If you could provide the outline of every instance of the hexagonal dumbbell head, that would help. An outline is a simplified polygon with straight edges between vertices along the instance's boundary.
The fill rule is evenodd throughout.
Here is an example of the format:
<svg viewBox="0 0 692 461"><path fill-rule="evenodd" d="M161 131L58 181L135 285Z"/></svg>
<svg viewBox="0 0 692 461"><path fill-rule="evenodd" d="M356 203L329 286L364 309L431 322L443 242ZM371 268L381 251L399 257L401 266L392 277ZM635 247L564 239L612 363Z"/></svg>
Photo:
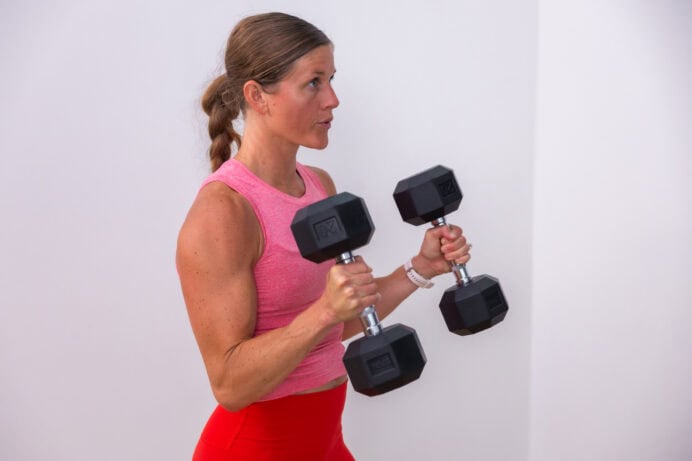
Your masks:
<svg viewBox="0 0 692 461"><path fill-rule="evenodd" d="M474 276L469 284L462 286L454 286L446 290L439 305L449 331L463 336L477 333L493 326L503 320L508 310L508 306L498 280L488 275Z"/></svg>
<svg viewBox="0 0 692 461"><path fill-rule="evenodd" d="M441 165L429 169L398 182L393 195L401 216L403 220L411 224L418 225L431 222L458 209L463 196L452 170Z"/></svg>
<svg viewBox="0 0 692 461"><path fill-rule="evenodd" d="M350 343L343 358L352 385L357 392L370 396L380 395L403 386L419 378L426 363L426 358L416 333L414 329L400 324L395 324L383 329L381 334L363 337Z"/></svg>
<svg viewBox="0 0 692 461"><path fill-rule="evenodd" d="M374 231L374 227L366 206L361 198L347 192L342 192L300 209L296 214L291 225L291 229L301 254L305 258L318 263L338 256L346 252L354 250L369 243Z"/></svg>

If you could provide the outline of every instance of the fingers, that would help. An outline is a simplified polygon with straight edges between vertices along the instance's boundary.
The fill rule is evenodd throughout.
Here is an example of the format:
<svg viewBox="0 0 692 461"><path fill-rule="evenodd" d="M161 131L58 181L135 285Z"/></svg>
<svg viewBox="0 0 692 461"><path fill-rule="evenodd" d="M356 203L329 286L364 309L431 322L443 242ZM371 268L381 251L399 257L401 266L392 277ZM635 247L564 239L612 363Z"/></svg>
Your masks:
<svg viewBox="0 0 692 461"><path fill-rule="evenodd" d="M372 300L379 295L377 286L375 282L372 270L362 259L357 258L355 263L349 264L343 268L346 275L344 282L344 287L349 288L354 298L367 298ZM367 301L360 299L361 303ZM366 303L363 307L368 306ZM371 300L370 304L374 303Z"/></svg>
<svg viewBox="0 0 692 461"><path fill-rule="evenodd" d="M469 261L471 257L469 253L472 246L463 234L463 228L451 224L446 226L441 226L438 228L441 236L440 241L441 245L440 250L442 253L445 260L455 262L458 264L465 264Z"/></svg>
<svg viewBox="0 0 692 461"><path fill-rule="evenodd" d="M457 249L451 249L448 251L443 250L444 257L448 261L452 261L458 264L464 264L468 263L471 258L470 251L472 245L468 243Z"/></svg>
<svg viewBox="0 0 692 461"><path fill-rule="evenodd" d="M341 320L348 320L357 316L365 307L378 303L381 297L371 269L362 258L357 257L355 262L348 264L338 264L332 267L328 276L327 291L333 311Z"/></svg>
<svg viewBox="0 0 692 461"><path fill-rule="evenodd" d="M337 276L337 283L346 296L355 300L359 298L375 295L378 291L378 289L371 272L364 272L354 273L344 268Z"/></svg>
<svg viewBox="0 0 692 461"><path fill-rule="evenodd" d="M348 264L339 265L337 271L341 273L343 278L348 282L357 285L366 285L374 282L374 277L372 274L372 268L359 256L355 256L355 262Z"/></svg>

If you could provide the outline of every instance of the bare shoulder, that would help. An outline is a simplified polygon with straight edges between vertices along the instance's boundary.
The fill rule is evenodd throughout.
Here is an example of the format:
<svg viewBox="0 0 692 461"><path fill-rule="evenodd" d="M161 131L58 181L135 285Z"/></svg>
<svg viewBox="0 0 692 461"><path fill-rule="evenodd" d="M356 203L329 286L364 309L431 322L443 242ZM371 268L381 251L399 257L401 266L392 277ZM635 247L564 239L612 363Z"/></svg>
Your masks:
<svg viewBox="0 0 692 461"><path fill-rule="evenodd" d="M305 166L308 168L318 176L321 182L327 191L328 195L336 195L336 187L332 179L328 173L324 170L320 168L313 166Z"/></svg>
<svg viewBox="0 0 692 461"><path fill-rule="evenodd" d="M259 224L251 206L244 197L221 182L213 182L201 189L193 203L181 228L178 238L178 263L191 262L200 258L209 263L229 261L228 257L240 264L254 263L258 257L261 246L261 232Z"/></svg>

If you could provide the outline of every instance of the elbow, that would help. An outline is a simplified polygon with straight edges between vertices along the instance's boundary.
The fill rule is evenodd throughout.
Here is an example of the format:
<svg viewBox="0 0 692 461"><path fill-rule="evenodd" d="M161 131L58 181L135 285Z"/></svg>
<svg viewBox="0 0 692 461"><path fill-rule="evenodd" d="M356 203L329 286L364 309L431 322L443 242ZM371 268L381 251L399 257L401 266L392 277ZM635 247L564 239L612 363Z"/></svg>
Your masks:
<svg viewBox="0 0 692 461"><path fill-rule="evenodd" d="M252 402L235 391L227 386L212 386L212 391L215 399L221 407L230 412L237 412L243 409L252 403Z"/></svg>
<svg viewBox="0 0 692 461"><path fill-rule="evenodd" d="M222 402L217 400L220 406L225 410L232 413L238 412L242 410L248 406L247 404L241 404L234 402L227 402L229 401Z"/></svg>

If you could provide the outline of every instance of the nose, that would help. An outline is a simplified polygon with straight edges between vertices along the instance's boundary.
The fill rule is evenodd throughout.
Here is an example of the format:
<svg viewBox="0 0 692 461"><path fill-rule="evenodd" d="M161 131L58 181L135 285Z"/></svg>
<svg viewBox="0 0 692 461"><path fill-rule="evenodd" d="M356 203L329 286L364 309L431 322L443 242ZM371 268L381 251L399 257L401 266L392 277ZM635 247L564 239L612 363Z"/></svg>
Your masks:
<svg viewBox="0 0 692 461"><path fill-rule="evenodd" d="M333 109L339 106L339 100L336 94L332 85L331 84L327 86L327 90L325 98L325 107L328 109Z"/></svg>

